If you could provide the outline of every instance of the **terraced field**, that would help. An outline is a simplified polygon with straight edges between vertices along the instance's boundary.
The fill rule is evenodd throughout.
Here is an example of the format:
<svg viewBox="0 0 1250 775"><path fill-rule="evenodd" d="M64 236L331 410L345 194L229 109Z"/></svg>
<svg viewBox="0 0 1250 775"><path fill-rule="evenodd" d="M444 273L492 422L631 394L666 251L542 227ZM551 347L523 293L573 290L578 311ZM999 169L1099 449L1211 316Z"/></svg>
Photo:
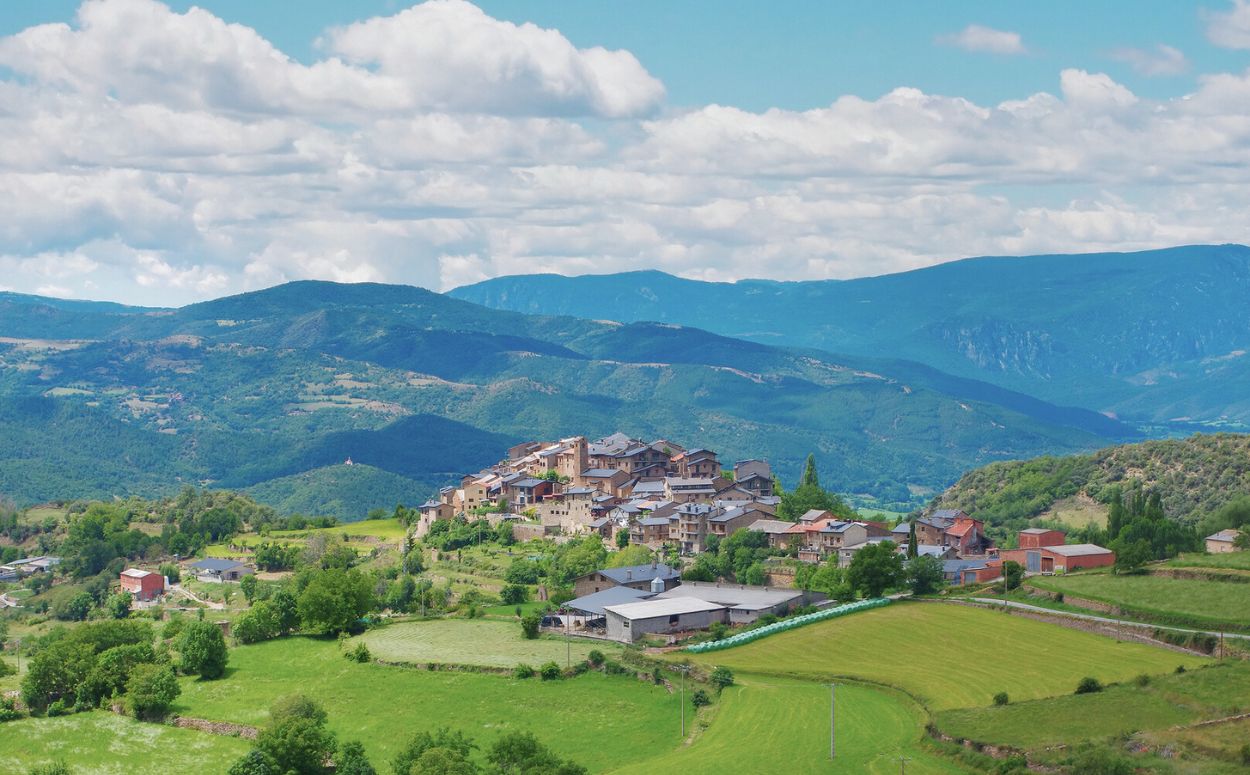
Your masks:
<svg viewBox="0 0 1250 775"><path fill-rule="evenodd" d="M399 623L368 632L351 640L365 642L374 658L392 662L452 664L466 664L510 668L522 663L536 667L548 661L555 661L563 667L570 654L573 662L585 661L591 650L597 649L612 657L622 650L617 643L572 639L567 644L563 638L544 637L534 640L523 639L519 624L494 620L441 619L429 621Z"/></svg>
<svg viewBox="0 0 1250 775"><path fill-rule="evenodd" d="M801 628L733 649L694 656L694 660L710 665L724 665L743 672L765 672L786 677L824 681L840 676L899 686L935 710L989 705L995 693L1006 690L1016 700L1034 699L1070 693L1083 676L1093 676L1104 682L1127 680L1142 673L1154 675L1172 672L1179 664L1191 668L1210 661L1136 643L1120 643L1100 636L985 609L933 603L901 603Z"/></svg>
<svg viewBox="0 0 1250 775"><path fill-rule="evenodd" d="M1029 583L1039 588L1069 595L1085 597L1123 607L1129 611L1145 615L1158 614L1159 623L1171 623L1170 618L1180 618L1176 623L1207 627L1215 629L1225 626L1250 629L1250 583L1235 583L1223 581L1173 578L1153 575L1116 575L1099 573L1031 579Z"/></svg>

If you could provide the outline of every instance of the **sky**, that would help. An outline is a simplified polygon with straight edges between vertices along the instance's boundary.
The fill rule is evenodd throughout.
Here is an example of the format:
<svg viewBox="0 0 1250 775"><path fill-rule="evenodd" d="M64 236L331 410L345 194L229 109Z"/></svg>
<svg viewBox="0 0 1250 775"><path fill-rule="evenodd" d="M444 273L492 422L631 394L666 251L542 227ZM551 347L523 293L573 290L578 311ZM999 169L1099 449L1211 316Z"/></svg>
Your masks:
<svg viewBox="0 0 1250 775"><path fill-rule="evenodd" d="M828 2L483 0L258 2L254 0L86 0L10 0L0 5L0 290L172 306L303 278L408 283L441 290L499 275L539 272L574 274L654 269L703 280L847 278L908 270L967 256L1131 250L1195 243L1250 242L1250 0L1099 2Z"/></svg>

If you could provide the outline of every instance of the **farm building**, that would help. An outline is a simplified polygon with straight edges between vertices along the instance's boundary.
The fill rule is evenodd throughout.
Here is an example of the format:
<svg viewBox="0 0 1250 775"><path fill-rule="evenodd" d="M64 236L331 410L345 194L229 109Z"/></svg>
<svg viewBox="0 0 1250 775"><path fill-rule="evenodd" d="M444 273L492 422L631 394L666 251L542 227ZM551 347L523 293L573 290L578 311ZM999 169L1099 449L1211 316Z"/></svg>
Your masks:
<svg viewBox="0 0 1250 775"><path fill-rule="evenodd" d="M662 634L700 630L708 627L714 622L726 622L728 615L727 609L719 604L690 597L668 598L605 606L607 637L625 643L632 643L647 634Z"/></svg>
<svg viewBox="0 0 1250 775"><path fill-rule="evenodd" d="M133 568L127 568L120 573L119 579L122 590L130 593L135 601L146 602L156 599L164 593L165 581L161 574Z"/></svg>
<svg viewBox="0 0 1250 775"><path fill-rule="evenodd" d="M238 581L244 576L254 574L254 569L248 564L226 559L210 558L191 563L187 566L197 580L208 582Z"/></svg>
<svg viewBox="0 0 1250 775"><path fill-rule="evenodd" d="M1001 561L994 559L949 559L943 561L943 574L946 581L953 585L962 585L989 582L1002 576L1002 566Z"/></svg>
<svg viewBox="0 0 1250 775"><path fill-rule="evenodd" d="M1115 552L1093 544L1072 544L1025 549L1006 550L1000 551L1000 557L1004 562L1013 561L1022 565L1027 573L1063 573L1085 568L1103 567L1113 565L1115 561Z"/></svg>
<svg viewBox="0 0 1250 775"><path fill-rule="evenodd" d="M1228 552L1238 551L1234 543L1240 532L1233 529L1226 529L1205 537L1205 547L1207 552L1212 553L1230 553Z"/></svg>
<svg viewBox="0 0 1250 775"><path fill-rule="evenodd" d="M35 573L50 572L52 568L60 564L62 558L50 556L34 556L15 560L0 567L0 581L10 581Z"/></svg>
<svg viewBox="0 0 1250 775"><path fill-rule="evenodd" d="M655 600L666 599L692 598L718 604L728 610L728 621L734 624L749 623L766 614L782 615L792 608L825 600L826 596L820 593L791 589L723 583L686 581L667 591L655 595Z"/></svg>
<svg viewBox="0 0 1250 775"><path fill-rule="evenodd" d="M1059 546L1065 543L1066 536L1063 531L1040 528L1028 528L1020 531L1018 538L1018 548L1023 549L1034 549L1042 547Z"/></svg>
<svg viewBox="0 0 1250 775"><path fill-rule="evenodd" d="M666 589L674 587L679 583L680 572L664 564L652 563L653 564L601 569L580 577L574 581L574 593L580 598L612 587L623 586L650 591L652 580L658 577L663 581Z"/></svg>

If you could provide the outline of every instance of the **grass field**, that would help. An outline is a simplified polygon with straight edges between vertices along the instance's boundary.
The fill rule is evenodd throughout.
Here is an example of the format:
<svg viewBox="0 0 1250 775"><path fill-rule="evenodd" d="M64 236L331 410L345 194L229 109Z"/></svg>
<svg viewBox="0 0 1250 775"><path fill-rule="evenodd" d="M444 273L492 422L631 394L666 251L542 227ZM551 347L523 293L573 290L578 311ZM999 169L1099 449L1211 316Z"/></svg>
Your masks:
<svg viewBox="0 0 1250 775"><path fill-rule="evenodd" d="M745 672L753 671L820 680L843 676L899 686L935 710L988 705L996 692L1005 691L1018 701L1070 693L1083 676L1094 676L1105 683L1129 679L1141 673L1156 674L1171 672L1177 665L1198 666L1210 661L1136 643L1119 643L1100 636L990 610L932 603L901 603L805 627L735 648L696 656L696 660L711 665L723 665Z"/></svg>
<svg viewBox="0 0 1250 775"><path fill-rule="evenodd" d="M1250 570L1250 551L1235 552L1218 554L1184 554L1168 562L1167 565L1177 567L1200 567L1223 568L1238 570Z"/></svg>
<svg viewBox="0 0 1250 775"><path fill-rule="evenodd" d="M461 730L488 746L500 732L518 729L531 731L550 747L598 772L644 754L660 755L678 746L677 719L680 699L660 687L625 677L591 673L573 679L545 682L538 679L518 680L496 675L454 671L438 672L350 662L343 657L334 641L295 637L232 649L226 678L214 681L183 680L183 693L173 709L180 715L263 726L273 699L297 691L313 697L327 707L330 727L344 740L361 740L379 772L389 771L389 761L415 732L445 726ZM199 771L224 772L223 762L204 760Z"/></svg>
<svg viewBox="0 0 1250 775"><path fill-rule="evenodd" d="M851 684L838 687L836 725L837 755L832 764L829 759L829 729L830 689L825 685L779 677L739 674L738 685L726 691L714 722L692 745L612 771L614 775L648 775L658 772L679 772L685 775L724 775L728 773L831 773L892 775L900 770L899 756L907 756L906 771L911 775L938 775L965 771L921 747L924 724L923 710L897 692Z"/></svg>
<svg viewBox="0 0 1250 775"><path fill-rule="evenodd" d="M1029 580L1031 584L1043 589L1081 596L1125 607L1129 611L1150 612L1182 616L1198 624L1206 623L1213 627L1226 623L1250 628L1250 584L1175 578L1146 575L1077 574Z"/></svg>
<svg viewBox="0 0 1250 775"><path fill-rule="evenodd" d="M549 661L555 661L563 667L569 650L574 661L584 661L591 650L598 649L610 657L621 651L617 643L571 639L567 647L564 639L544 637L534 640L523 639L519 624L503 621L476 619L441 619L418 622L403 622L370 631L352 640L365 643L375 658L394 662L454 664L469 664L493 667L512 667L522 662L535 667Z"/></svg>
<svg viewBox="0 0 1250 775"><path fill-rule="evenodd" d="M1185 673L1154 677L1145 688L1129 682L1093 694L1064 696L997 707L982 707L947 711L939 714L935 720L940 729L950 735L982 742L992 742L1030 750L1064 743L1123 735L1144 730L1165 730L1174 726L1246 712L1245 700L1250 697L1250 663L1225 663Z"/></svg>
<svg viewBox="0 0 1250 775"><path fill-rule="evenodd" d="M99 775L166 775L173 772L224 772L232 762L248 750L250 744L242 739L214 735L162 725L142 723L129 718L101 711L57 718L25 719L4 724L0 729L0 772L23 773L34 767L62 759L70 766L72 772Z"/></svg>
<svg viewBox="0 0 1250 775"><path fill-rule="evenodd" d="M277 538L306 537L314 532L337 536L345 534L351 537L369 537L387 541L402 541L405 535L405 529L399 519L378 519L340 524L333 527L285 531L273 531L270 537Z"/></svg>

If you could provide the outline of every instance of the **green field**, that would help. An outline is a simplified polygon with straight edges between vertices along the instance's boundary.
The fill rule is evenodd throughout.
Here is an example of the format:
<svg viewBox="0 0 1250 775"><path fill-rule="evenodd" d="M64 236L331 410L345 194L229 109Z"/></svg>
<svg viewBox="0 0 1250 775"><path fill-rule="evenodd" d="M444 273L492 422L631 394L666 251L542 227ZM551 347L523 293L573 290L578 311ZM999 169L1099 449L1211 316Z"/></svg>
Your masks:
<svg viewBox="0 0 1250 775"><path fill-rule="evenodd" d="M1177 567L1199 567L1224 568L1238 570L1250 570L1250 551L1239 551L1230 553L1212 554L1184 554L1168 562L1167 565Z"/></svg>
<svg viewBox="0 0 1250 775"><path fill-rule="evenodd" d="M837 687L837 757L829 763L829 729L830 689L825 685L777 676L738 675L739 685L727 690L714 722L693 744L657 758L648 759L611 771L616 775L648 775L659 771L687 775L724 775L728 773L831 773L892 775L900 770L899 756L907 756L906 771L914 775L931 775L965 772L953 762L943 759L921 747L925 719L923 711L900 693L853 684Z"/></svg>
<svg viewBox="0 0 1250 775"><path fill-rule="evenodd" d="M1093 676L1104 682L1124 680L1142 673L1158 674L1172 671L1178 665L1197 666L1210 661L1136 643L1120 643L1100 636L995 611L970 607L932 603L902 603L804 627L760 640L741 647L695 656L696 661L740 670L822 680L843 676L898 686L936 710L988 705L996 692L1006 691L1017 701L1070 693L1083 676Z"/></svg>
<svg viewBox="0 0 1250 775"><path fill-rule="evenodd" d="M276 531L271 532L271 538L301 538L309 536L315 532L337 536L345 534L351 537L375 538L387 541L402 541L405 535L405 528L398 519L376 519L340 524L333 527L300 530Z"/></svg>
<svg viewBox="0 0 1250 775"><path fill-rule="evenodd" d="M166 775L173 772L224 772L231 762L249 749L249 742L238 738L211 735L170 726L138 722L127 717L97 711L58 718L24 719L4 724L0 729L0 772L22 773L37 765L48 764L57 759L65 760L73 772L103 775Z"/></svg>
<svg viewBox="0 0 1250 775"><path fill-rule="evenodd" d="M574 661L584 661L591 650L598 649L610 657L620 652L620 646L615 643L572 638L567 645L563 638L544 637L534 640L523 639L519 624L503 621L476 619L440 619L420 622L403 622L372 630L354 639L366 643L374 658L392 662L452 664L466 664L509 668L521 663L537 666L549 661L554 661L564 667L568 651Z"/></svg>
<svg viewBox="0 0 1250 775"><path fill-rule="evenodd" d="M1124 735L1143 730L1160 730L1205 719L1221 718L1246 711L1245 698L1250 697L1250 663L1225 663L1181 674L1155 677L1144 688L1129 681L1094 694L1068 695L998 707L984 707L953 710L938 714L935 720L941 731L956 737L1008 745L1029 750L1076 741Z"/></svg>
<svg viewBox="0 0 1250 775"><path fill-rule="evenodd" d="M1148 575L1077 574L1069 576L1056 576L1043 579L1031 578L1029 584L1046 590L1080 596L1124 607L1126 611L1142 614L1158 613L1166 616L1177 616L1196 625L1250 627L1250 584L1176 578Z"/></svg>
<svg viewBox="0 0 1250 775"><path fill-rule="evenodd" d="M329 726L344 740L361 740L379 771L389 771L389 761L415 732L445 726L460 729L487 746L502 731L530 730L548 746L598 772L644 753L659 756L677 746L676 723L679 699L662 688L627 677L590 673L576 678L548 682L461 671L431 671L349 662L333 640L293 637L232 649L226 678L215 681L183 680L183 692L174 709L179 715L263 726L274 698L299 691L321 702L329 712ZM225 763L204 761L200 771L223 772ZM674 725L660 724L659 719L674 719Z"/></svg>

